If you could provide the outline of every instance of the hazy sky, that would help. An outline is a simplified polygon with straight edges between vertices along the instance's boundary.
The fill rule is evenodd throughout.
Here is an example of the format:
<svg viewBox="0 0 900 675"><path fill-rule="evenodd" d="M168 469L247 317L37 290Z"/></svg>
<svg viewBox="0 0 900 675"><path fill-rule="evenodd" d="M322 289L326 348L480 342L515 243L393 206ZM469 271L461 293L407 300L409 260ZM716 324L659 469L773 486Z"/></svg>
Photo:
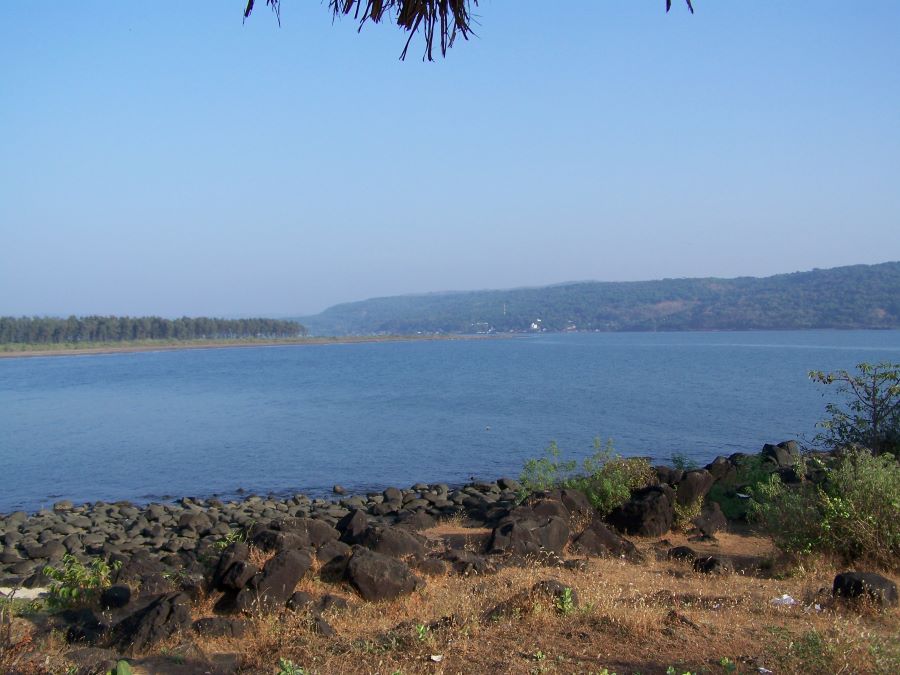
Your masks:
<svg viewBox="0 0 900 675"><path fill-rule="evenodd" d="M264 5L242 26L242 0L179 2L87 2L7 2L0 27L0 314L297 314L372 296L437 290L509 287L585 279L630 280L666 277L758 275L900 258L900 1L772 0L765 2L696 0L693 17L677 0L667 16L663 0L549 2L482 0L477 39L458 44L444 61L423 64L417 39L406 62L397 61L406 36L391 25L369 26L359 35L352 19L332 23L325 1L283 0L281 29Z"/></svg>

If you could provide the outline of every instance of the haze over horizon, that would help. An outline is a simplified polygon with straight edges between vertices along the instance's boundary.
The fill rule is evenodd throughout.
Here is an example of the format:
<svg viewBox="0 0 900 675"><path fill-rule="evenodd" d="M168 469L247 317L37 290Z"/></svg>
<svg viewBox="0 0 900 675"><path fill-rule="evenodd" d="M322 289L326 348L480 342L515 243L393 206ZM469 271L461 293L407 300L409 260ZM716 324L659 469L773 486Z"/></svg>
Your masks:
<svg viewBox="0 0 900 675"><path fill-rule="evenodd" d="M341 302L391 295L540 286L575 280L630 281L667 278L759 276L900 259L900 44L896 39L900 4L886 0L856 4L803 0L785 5L696 2L693 16L678 2L667 16L663 2L568 4L565 16L550 16L546 3L481 3L477 39L458 43L443 61L420 63L422 41L415 37L406 63L396 60L407 37L392 25L368 26L358 35L351 19L332 23L326 5L284 0L281 29L263 6L242 26L239 13L245 3L10 5L0 26L0 128L6 130L0 178L0 315L128 314L302 316Z"/></svg>

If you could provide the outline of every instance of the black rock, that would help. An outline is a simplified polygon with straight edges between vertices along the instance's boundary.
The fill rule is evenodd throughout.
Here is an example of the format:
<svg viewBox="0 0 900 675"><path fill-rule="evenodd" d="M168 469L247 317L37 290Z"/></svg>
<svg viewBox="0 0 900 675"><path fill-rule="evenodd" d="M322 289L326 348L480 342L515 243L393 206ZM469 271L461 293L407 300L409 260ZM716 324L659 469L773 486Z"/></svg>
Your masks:
<svg viewBox="0 0 900 675"><path fill-rule="evenodd" d="M238 561L231 565L226 572L218 581L217 589L240 591L252 580L259 571L257 567L248 561Z"/></svg>
<svg viewBox="0 0 900 675"><path fill-rule="evenodd" d="M720 531L727 529L728 522L718 502L705 502L701 512L692 522L703 535L710 537Z"/></svg>
<svg viewBox="0 0 900 675"><path fill-rule="evenodd" d="M243 620L224 617L204 617L193 622L193 628L198 634L209 637L223 637L240 638L246 634L247 625Z"/></svg>
<svg viewBox="0 0 900 675"><path fill-rule="evenodd" d="M250 583L241 590L236 599L237 607L242 610L248 610L256 606L261 606L269 608L284 606L293 593L296 585L312 565L311 557L307 553L288 549L277 554L267 562L262 571L253 578Z"/></svg>
<svg viewBox="0 0 900 675"><path fill-rule="evenodd" d="M210 585L213 589L223 590L227 587L223 585L223 580L226 574L233 565L239 562L246 562L249 558L249 547L245 544L241 542L235 542L226 547L220 556L210 581Z"/></svg>
<svg viewBox="0 0 900 675"><path fill-rule="evenodd" d="M131 589L127 586L123 584L117 584L104 589L100 596L100 606L105 609L118 609L127 605L131 599Z"/></svg>
<svg viewBox="0 0 900 675"><path fill-rule="evenodd" d="M794 441L785 441L776 445L769 444L765 444L761 452L762 457L775 464L776 468L788 468L793 466L798 462L801 457L799 445Z"/></svg>
<svg viewBox="0 0 900 675"><path fill-rule="evenodd" d="M355 545L347 569L347 579L364 600L371 601L389 600L412 593L418 586L420 582L405 563Z"/></svg>
<svg viewBox="0 0 900 675"><path fill-rule="evenodd" d="M640 556L634 544L611 530L602 522L598 519L594 519L591 523L573 542L575 548L590 555L624 557L635 562L640 561Z"/></svg>
<svg viewBox="0 0 900 675"><path fill-rule="evenodd" d="M358 509L352 511L340 519L336 524L336 528L341 534L340 541L350 545L358 544L362 541L369 527L369 519L363 511Z"/></svg>
<svg viewBox="0 0 900 675"><path fill-rule="evenodd" d="M837 575L834 580L832 593L835 597L850 598L864 597L882 606L893 606L898 604L898 592L896 584L890 580L876 573L866 572L846 572Z"/></svg>
<svg viewBox="0 0 900 675"><path fill-rule="evenodd" d="M425 550L423 543L414 535L402 529L393 527L378 527L374 526L369 528L361 539L360 543L375 552L395 558L413 557L419 559L424 558Z"/></svg>
<svg viewBox="0 0 900 675"><path fill-rule="evenodd" d="M336 540L332 540L320 545L316 552L316 558L323 566L336 558L347 556L348 558L352 547L344 543Z"/></svg>
<svg viewBox="0 0 900 675"><path fill-rule="evenodd" d="M143 652L156 643L170 637L191 624L190 599L186 594L174 593L161 596L142 609L121 620L113 629L113 645L125 653Z"/></svg>
<svg viewBox="0 0 900 675"><path fill-rule="evenodd" d="M684 506L688 506L696 503L707 495L715 480L711 473L705 469L700 469L686 472L676 485L676 500L679 505Z"/></svg>
<svg viewBox="0 0 900 675"><path fill-rule="evenodd" d="M688 546L679 546L668 549L666 556L668 560L683 560L693 563L697 556L696 552Z"/></svg>
<svg viewBox="0 0 900 675"><path fill-rule="evenodd" d="M671 489L666 486L651 486L635 492L629 501L613 510L607 517L607 521L620 531L626 534L652 537L661 536L671 529L674 519L673 501L670 497Z"/></svg>
<svg viewBox="0 0 900 675"><path fill-rule="evenodd" d="M706 556L695 559L693 565L693 569L698 572L709 574L727 574L733 572L733 566L730 560L717 556Z"/></svg>

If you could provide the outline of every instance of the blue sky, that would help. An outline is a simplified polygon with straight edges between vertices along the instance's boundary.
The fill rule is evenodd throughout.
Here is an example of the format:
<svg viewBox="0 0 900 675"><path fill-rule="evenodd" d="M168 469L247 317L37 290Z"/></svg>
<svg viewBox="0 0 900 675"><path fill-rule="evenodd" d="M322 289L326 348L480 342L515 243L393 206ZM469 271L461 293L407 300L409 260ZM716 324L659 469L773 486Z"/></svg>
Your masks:
<svg viewBox="0 0 900 675"><path fill-rule="evenodd" d="M353 20L332 21L325 2L283 0L281 29L263 6L242 26L240 0L178 2L9 2L0 24L0 314L304 314L343 301L400 293L536 285L581 279L628 280L669 277L754 275L900 259L900 7L896 0L744 2L696 0L693 17L677 1L667 16L663 0L590 1L563 3L483 1L477 11L479 38L457 44L445 60L423 64L417 39L406 62L397 60L406 36L391 25L369 26L358 35Z"/></svg>

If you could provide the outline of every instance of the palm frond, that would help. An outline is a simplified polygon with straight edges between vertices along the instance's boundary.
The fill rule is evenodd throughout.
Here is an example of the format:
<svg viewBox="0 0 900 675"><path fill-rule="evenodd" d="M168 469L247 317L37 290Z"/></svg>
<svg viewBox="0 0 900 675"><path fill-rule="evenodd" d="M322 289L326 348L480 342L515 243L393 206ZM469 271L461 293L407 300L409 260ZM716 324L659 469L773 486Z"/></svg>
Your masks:
<svg viewBox="0 0 900 675"><path fill-rule="evenodd" d="M467 40L474 33L472 29L472 6L478 7L478 0L329 0L329 5L335 17L352 15L359 23L359 30L368 22L379 23L386 17L393 18L398 26L410 34L400 56L401 60L405 59L413 37L421 28L425 41L423 60L433 61L436 35L441 55L445 56L448 49L452 47L457 36ZM272 8L280 23L280 10L281 0L266 0L266 5ZM251 14L256 0L248 0L243 14L245 19ZM685 0L690 12L694 12L691 0ZM666 12L671 9L672 0L666 0Z"/></svg>

